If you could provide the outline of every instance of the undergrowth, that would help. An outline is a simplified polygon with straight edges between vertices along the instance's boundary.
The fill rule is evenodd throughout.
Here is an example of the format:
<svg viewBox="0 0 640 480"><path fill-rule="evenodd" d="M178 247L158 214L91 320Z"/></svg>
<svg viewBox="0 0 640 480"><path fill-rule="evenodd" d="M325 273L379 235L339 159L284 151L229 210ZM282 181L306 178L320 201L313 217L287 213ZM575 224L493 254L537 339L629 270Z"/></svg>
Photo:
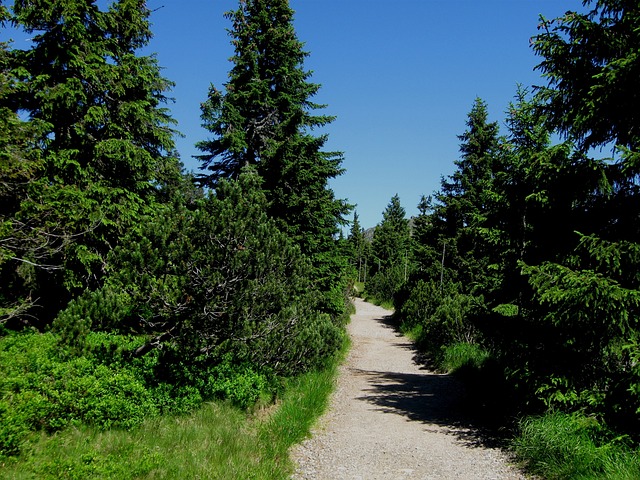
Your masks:
<svg viewBox="0 0 640 480"><path fill-rule="evenodd" d="M625 437L616 437L594 418L577 414L568 414L556 412L537 417L529 417L521 422L519 435L514 442L515 451L529 472L547 479L601 479L632 480L640 478L640 457L626 441Z"/></svg>
<svg viewBox="0 0 640 480"><path fill-rule="evenodd" d="M333 387L339 358L337 357L323 370L309 372L294 378L280 380L275 407L270 397L262 400L254 396L264 389L266 379L246 369L233 378L221 370L209 390L228 389L231 394L227 400L206 401L199 388L164 384L145 391L143 370L153 371L153 361L129 372L123 364L113 363L111 372L97 373L108 367L98 364L97 356L91 359L61 360L55 353L56 341L46 335L26 334L0 340L2 403L0 408L2 439L5 445L0 464L0 477L10 479L36 478L41 479L119 479L228 478L283 479L290 475L292 467L288 458L288 448L308 435L311 425L324 410ZM80 367L91 361L95 362L93 375L74 377ZM33 393L37 382L43 383L38 393ZM87 393L79 385L88 386ZM255 403L247 406L250 398Z"/></svg>

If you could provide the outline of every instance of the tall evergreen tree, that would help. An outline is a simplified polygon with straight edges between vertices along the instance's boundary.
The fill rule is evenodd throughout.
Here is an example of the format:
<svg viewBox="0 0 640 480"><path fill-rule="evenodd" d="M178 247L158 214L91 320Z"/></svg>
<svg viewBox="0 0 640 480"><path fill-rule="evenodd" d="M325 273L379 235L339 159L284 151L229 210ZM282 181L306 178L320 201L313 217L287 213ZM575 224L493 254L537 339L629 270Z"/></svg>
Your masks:
<svg viewBox="0 0 640 480"><path fill-rule="evenodd" d="M569 11L562 17L552 20L543 19L539 27L541 33L534 38L534 51L543 58L538 67L548 81L548 85L540 89L540 95L546 103L552 124L560 130L576 139L586 148L611 143L637 150L639 146L640 130L637 113L640 109L640 94L635 87L640 69L640 60L637 54L640 43L640 6L633 0L583 0L583 6L589 7L585 13Z"/></svg>
<svg viewBox="0 0 640 480"><path fill-rule="evenodd" d="M33 35L31 49L12 51L12 64L20 74L20 87L8 100L11 109L27 112L30 120L44 126L40 139L42 166L14 220L32 225L39 231L63 230L69 240L62 250L56 251L46 263L58 267L54 270L39 268L37 262L31 275L35 278L33 294L46 309L42 317L52 315L67 302L70 292L99 284L105 272L106 254L116 245L127 230L136 226L139 215L163 194L164 186L175 182L179 175L179 165L174 153L172 120L162 104L167 100L164 93L172 84L160 76L158 64L153 57L137 55L139 49L150 40L149 11L142 0L120 0L112 2L107 11L102 11L94 0L66 0L58 2L17 0L12 7L17 25Z"/></svg>
<svg viewBox="0 0 640 480"><path fill-rule="evenodd" d="M357 211L354 211L353 219L348 237L350 259L352 264L358 271L358 277L360 277L361 269L361 264L363 260L364 248L364 238Z"/></svg>
<svg viewBox="0 0 640 480"><path fill-rule="evenodd" d="M488 122L488 112L486 103L477 97L467 118L467 130L459 137L461 158L455 161L456 171L447 179L443 179L440 192L436 196L437 204L435 208L433 219L434 228L439 238L437 248L445 251L447 264L456 272L455 278L470 287L478 280L473 272L478 270L473 264L475 260L469 255L477 248L483 248L484 244L482 229L487 227L486 221L494 205L493 189L494 173L498 169L499 155L499 127L497 122Z"/></svg>
<svg viewBox="0 0 640 480"><path fill-rule="evenodd" d="M380 270L402 264L410 246L410 241L411 235L409 225L409 221L406 217L406 211L401 205L399 196L396 194L391 199L383 213L383 218L380 224L375 228L372 244L372 249L375 256L379 261Z"/></svg>
<svg viewBox="0 0 640 480"><path fill-rule="evenodd" d="M640 64L637 53L640 43L640 7L636 2L607 0L587 1L583 4L592 8L585 13L571 12L551 22L543 20L540 34L535 38L534 49L544 58L539 67L548 79L548 85L540 90L539 96L551 124L570 137L576 139L583 150L614 143L621 153L618 161L602 160L589 162L597 167L571 180L582 184L587 178L593 188L581 199L582 215L587 215L588 221L576 237L574 250L568 255L526 269L541 307L540 318L554 328L563 362L552 370L541 388L552 403L563 403L563 399L576 398L575 403L605 416L627 431L637 431L640 406L640 372L636 360L640 358L639 315L640 282L638 277L640 220L638 176L640 161L640 122L637 115L639 98L635 84Z"/></svg>
<svg viewBox="0 0 640 480"><path fill-rule="evenodd" d="M220 177L237 177L243 166L255 164L264 181L263 187L271 204L270 211L301 244L307 254L326 248L326 241L337 233L337 226L347 209L344 202L335 199L327 181L341 174L341 154L321 152L327 136L315 137L309 133L312 129L328 125L334 117L313 114L314 110L324 107L311 101L321 86L308 81L311 75L302 65L307 54L294 32L292 11L287 0L242 0L238 10L225 14L232 22L230 33L235 50L233 65L223 92L212 86L202 108L204 125L214 136L211 140L199 142L198 146L204 153L198 157L209 172L200 176L204 184L213 186Z"/></svg>
<svg viewBox="0 0 640 480"><path fill-rule="evenodd" d="M383 213L383 218L380 224L375 228L371 245L371 261L369 267L372 275L365 286L367 294L379 301L387 302L393 300L394 293L405 283L412 269L412 245L411 232L405 209L401 205L399 196L395 194Z"/></svg>
<svg viewBox="0 0 640 480"><path fill-rule="evenodd" d="M327 291L336 287L342 268L334 238L349 208L343 200L336 199L327 182L343 172L341 154L321 151L328 136L313 136L310 130L327 125L334 117L312 113L322 107L311 100L321 86L308 81L312 74L304 69L303 62L307 55L296 35L293 25L293 12L287 0L242 0L238 9L225 15L233 22L229 32L236 52L232 58L233 65L223 92L212 85L207 99L202 106L203 125L214 137L196 145L204 153L198 157L205 172L200 178L203 184L214 187L221 177L236 178L245 165L255 165L263 180L262 186L269 202L268 213L279 222L279 227L297 242L315 265L317 279Z"/></svg>

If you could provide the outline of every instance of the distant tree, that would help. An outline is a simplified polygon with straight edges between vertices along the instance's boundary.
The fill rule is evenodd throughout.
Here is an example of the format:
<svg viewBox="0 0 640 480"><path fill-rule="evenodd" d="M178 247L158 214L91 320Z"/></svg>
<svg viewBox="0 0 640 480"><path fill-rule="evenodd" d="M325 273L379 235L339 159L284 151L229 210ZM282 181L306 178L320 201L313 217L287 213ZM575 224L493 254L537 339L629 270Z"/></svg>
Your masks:
<svg viewBox="0 0 640 480"><path fill-rule="evenodd" d="M360 224L357 212L355 210L348 239L350 249L349 253L353 267L357 270L358 280L362 281L365 264L365 241L363 230Z"/></svg>
<svg viewBox="0 0 640 480"><path fill-rule="evenodd" d="M394 265L398 265L402 264L410 246L411 233L409 226L409 221L406 217L406 211L401 205L399 196L397 194L392 197L390 202L383 213L383 218L380 224L375 229L372 242L372 249L374 254L380 262L380 268L384 269Z"/></svg>
<svg viewBox="0 0 640 480"><path fill-rule="evenodd" d="M371 275L365 287L367 294L379 301L391 301L394 294L408 278L412 268L412 246L411 233L405 209L401 205L399 196L395 194L383 213L383 218L381 222L375 229L371 245L371 265L369 266Z"/></svg>

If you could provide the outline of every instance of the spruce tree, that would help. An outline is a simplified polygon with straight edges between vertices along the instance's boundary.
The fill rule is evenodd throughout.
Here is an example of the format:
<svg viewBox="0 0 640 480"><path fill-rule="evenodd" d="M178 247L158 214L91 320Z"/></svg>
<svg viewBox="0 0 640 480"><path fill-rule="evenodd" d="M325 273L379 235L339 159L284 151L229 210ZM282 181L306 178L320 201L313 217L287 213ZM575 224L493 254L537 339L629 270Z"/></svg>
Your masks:
<svg viewBox="0 0 640 480"><path fill-rule="evenodd" d="M445 251L446 261L455 272L454 277L470 287L475 281L470 253L482 245L482 230L493 206L492 185L499 160L499 128L497 122L488 122L487 104L477 97L467 118L467 130L459 137L461 158L455 161L456 171L447 179L443 179L441 189L436 198L438 202L433 215L434 228L439 232L438 248Z"/></svg>
<svg viewBox="0 0 640 480"><path fill-rule="evenodd" d="M640 94L636 88L640 62L637 53L640 46L640 6L634 0L584 0L583 4L589 8L584 12L569 11L562 17L552 20L542 19L538 29L542 32L534 38L534 52L543 58L538 67L548 81L548 85L541 87L539 93L546 105L552 124L562 132L578 140L585 149L609 143L613 143L636 150L640 147L640 124L637 113L640 109Z"/></svg>
<svg viewBox="0 0 640 480"><path fill-rule="evenodd" d="M406 217L406 211L401 205L399 196L397 194L392 197L383 214L383 218L380 224L375 228L372 244L373 253L379 261L380 269L383 269L402 264L410 246L410 235L409 221Z"/></svg>
<svg viewBox="0 0 640 480"><path fill-rule="evenodd" d="M574 203L574 212L586 219L573 236L572 250L566 254L525 268L539 304L539 318L553 329L555 341L544 346L557 361L548 365L537 391L544 392L550 405L568 408L561 399L575 396L574 405L604 417L624 431L637 433L640 404L640 370L636 367L640 352L638 312L640 289L638 271L640 246L637 240L639 235L638 178L640 159L640 122L637 115L639 100L636 84L640 64L637 53L640 42L640 8L636 2L606 0L588 1L583 4L591 7L586 13L570 12L552 21L543 20L540 33L534 40L534 50L544 58L539 66L549 83L539 91L539 98L550 124L578 143L586 160L571 164L571 182L584 186L585 194ZM614 143L620 153L617 159L592 160L586 156L593 154L592 147L604 147Z"/></svg>
<svg viewBox="0 0 640 480"><path fill-rule="evenodd" d="M138 50L150 40L149 11L142 0L119 0L112 3L107 11L101 10L95 0L66 0L58 2L17 0L12 7L17 25L33 36L31 49L12 51L12 62L20 75L20 89L11 97L13 110L26 112L30 120L45 126L40 138L42 166L15 218L24 224L38 222L40 231L63 228L69 242L46 262L57 270L35 268L34 276L39 303L45 307L41 317L49 317L65 304L71 293L100 284L106 270L106 255L117 244L128 229L136 227L140 215L165 193L165 186L175 183L179 175L179 165L174 153L172 120L163 105L167 100L164 94L172 84L161 77L154 57L138 55Z"/></svg>
<svg viewBox="0 0 640 480"><path fill-rule="evenodd" d="M324 107L311 101L321 86L308 81L311 75L302 65L307 54L296 36L293 24L293 13L286 0L250 0L241 2L238 10L225 14L234 23L230 33L235 50L232 67L224 93L212 85L202 113L204 125L213 135L212 139L197 143L203 154L198 157L207 172L199 177L205 185L214 186L219 178L236 177L245 165L255 165L264 180L263 187L270 202L270 212L301 245L306 253L311 254L326 247L327 240L337 233L337 226L346 210L345 202L335 199L327 181L341 174L341 154L322 152L327 136L315 137L309 133L312 129L328 125L334 117L313 114L314 110Z"/></svg>
<svg viewBox="0 0 640 480"><path fill-rule="evenodd" d="M236 178L244 166L255 165L263 180L262 186L268 201L268 214L277 220L280 228L291 237L312 260L318 281L324 290L340 289L343 263L340 259L334 238L349 208L343 200L336 199L327 182L343 173L341 153L322 151L327 135L315 136L310 132L331 122L333 117L313 113L322 107L312 101L320 86L309 81L311 73L305 70L303 63L307 55L296 35L293 25L293 12L286 0L247 0L241 2L238 9L225 15L233 22L229 32L235 49L228 81L222 91L212 85L202 108L203 126L212 133L212 138L196 144L203 154L198 156L205 171L200 177L202 184L215 187L220 178Z"/></svg>
<svg viewBox="0 0 640 480"><path fill-rule="evenodd" d="M364 276L365 258L365 240L362 227L361 228L357 211L354 211L353 222L352 220L350 231L348 238L349 250L349 254L352 266L357 270L357 278L360 282Z"/></svg>
<svg viewBox="0 0 640 480"><path fill-rule="evenodd" d="M401 205L399 196L395 194L383 213L383 218L380 224L375 229L371 245L372 257L372 265L369 266L373 274L365 286L367 293L378 301L385 302L392 301L394 293L403 285L411 272L412 266L411 256L412 250L411 232L405 210Z"/></svg>

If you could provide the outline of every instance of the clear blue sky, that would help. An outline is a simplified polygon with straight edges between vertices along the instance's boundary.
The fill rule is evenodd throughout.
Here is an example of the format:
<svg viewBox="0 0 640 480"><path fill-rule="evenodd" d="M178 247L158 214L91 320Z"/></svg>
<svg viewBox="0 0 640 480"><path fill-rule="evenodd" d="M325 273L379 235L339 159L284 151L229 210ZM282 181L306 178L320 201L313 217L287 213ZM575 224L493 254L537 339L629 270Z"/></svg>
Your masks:
<svg viewBox="0 0 640 480"><path fill-rule="evenodd" d="M534 56L529 44L530 37L536 34L539 16L555 17L570 9L581 8L580 0L291 0L297 33L310 55L305 66L314 72L312 80L323 85L316 101L329 105L323 112L338 117L326 130L330 137L326 149L344 151L346 173L331 184L337 196L355 204L363 227L376 226L392 196L397 193L408 215L415 215L420 195L433 193L439 186L440 178L452 173L459 146L457 136L465 130L466 117L476 96L488 102L491 120L504 121L503 113L512 99L518 83L528 86L542 83L539 72L532 70L541 60ZM230 25L222 13L237 7L237 0L148 0L148 7L155 11L152 16L154 37L148 51L156 52L165 77L177 83L172 95L177 101L170 107L185 137L177 141L182 160L189 171L197 168L195 142L208 137L201 127L199 105L205 99L210 82L221 88L227 79L232 51L226 30ZM15 38L17 47L26 48L19 38Z"/></svg>

